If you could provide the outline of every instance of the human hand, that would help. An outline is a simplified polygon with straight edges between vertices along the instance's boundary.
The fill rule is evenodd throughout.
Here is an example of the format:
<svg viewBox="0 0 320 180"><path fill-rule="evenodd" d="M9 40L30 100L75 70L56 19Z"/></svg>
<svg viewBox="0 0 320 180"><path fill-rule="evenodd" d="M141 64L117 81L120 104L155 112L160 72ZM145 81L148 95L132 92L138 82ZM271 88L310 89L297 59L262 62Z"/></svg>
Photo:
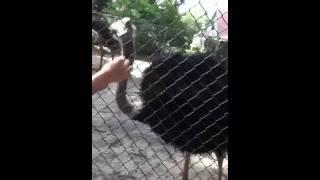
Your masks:
<svg viewBox="0 0 320 180"><path fill-rule="evenodd" d="M102 69L98 72L100 75L108 77L107 79L108 83L117 82L128 79L132 66L128 65L130 64L129 60L126 60L125 57L121 56L119 57L117 57L112 61L103 66Z"/></svg>
<svg viewBox="0 0 320 180"><path fill-rule="evenodd" d="M128 65L130 64L129 60L125 60L125 58L121 56L116 58L112 61L104 65L100 71L93 75L92 80L92 93L94 93L103 89L107 88L108 84L113 82L117 82L128 79L132 66Z"/></svg>

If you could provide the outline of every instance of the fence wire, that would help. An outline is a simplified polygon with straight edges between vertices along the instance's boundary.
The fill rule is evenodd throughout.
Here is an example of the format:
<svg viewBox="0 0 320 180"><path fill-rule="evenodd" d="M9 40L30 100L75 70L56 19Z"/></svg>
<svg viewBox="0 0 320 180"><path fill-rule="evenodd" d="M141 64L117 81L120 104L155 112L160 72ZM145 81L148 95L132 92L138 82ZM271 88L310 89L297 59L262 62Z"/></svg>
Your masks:
<svg viewBox="0 0 320 180"><path fill-rule="evenodd" d="M140 109L145 108L152 112L142 121L135 121L131 119L119 109L116 100L117 83L110 84L108 88L97 93L92 96L92 179L97 180L140 179L182 179L186 157L185 149L192 149L188 175L190 179L218 179L218 164L215 152L220 146L225 146L228 142L227 133L228 127L227 123L228 113L225 108L229 100L225 97L228 87L227 80L228 66L227 13L220 9L214 10L214 1L199 0L179 14L189 14L188 24L180 28L174 24L181 23L176 19L166 25L158 24L160 17L156 18L152 21L141 18L130 19L136 28L132 41L135 41L133 70L127 84L126 97L135 108ZM93 34L92 75L96 72L119 52L120 45L112 37L114 32L110 31L112 24L124 17L106 13L107 12L93 12ZM162 70L157 79L148 83L148 88L142 91L141 82L148 77L153 80L145 71L158 57L164 60L153 68ZM188 69L188 63L194 54L200 52L205 55L202 60L195 63ZM165 138L181 127L184 131L170 142L166 142ZM228 155L226 154L223 163L223 179L228 179ZM175 63L171 62L175 52L183 52L187 56ZM212 145L213 142L216 148L204 153L192 153ZM174 123L162 124L177 114L182 119ZM186 32L190 33L191 28L195 29L190 40L185 40ZM190 137L189 131L197 131L200 125L203 131L196 132L195 137ZM162 134L156 133L156 126L165 126ZM181 146L176 143L180 139L187 139L187 143ZM207 72L189 75L199 68ZM209 130L218 133L209 137L205 130ZM208 66L213 58L218 63L213 66ZM182 127L186 120L191 121L187 128ZM146 103L140 96L151 96ZM224 69L223 73L216 73L217 68ZM204 112L199 116L194 116L196 111ZM168 100L163 102L162 96L167 96ZM181 109L187 109L188 113L183 114ZM218 103L213 106L208 103L213 101ZM174 72L178 72L174 78L170 75ZM200 140L201 144L194 143ZM206 122L205 126L201 122ZM147 123L156 121L156 123Z"/></svg>

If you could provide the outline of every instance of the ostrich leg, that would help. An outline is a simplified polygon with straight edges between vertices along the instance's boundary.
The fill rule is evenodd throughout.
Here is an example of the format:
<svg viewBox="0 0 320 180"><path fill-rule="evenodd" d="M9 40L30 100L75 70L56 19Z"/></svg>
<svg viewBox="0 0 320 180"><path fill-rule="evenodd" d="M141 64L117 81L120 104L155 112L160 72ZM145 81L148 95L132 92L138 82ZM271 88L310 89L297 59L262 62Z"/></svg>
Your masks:
<svg viewBox="0 0 320 180"><path fill-rule="evenodd" d="M183 172L182 176L183 174L182 180L188 180L189 169L190 159L191 153L187 152L185 158L185 160Z"/></svg>
<svg viewBox="0 0 320 180"><path fill-rule="evenodd" d="M217 155L218 167L218 180L222 180L223 172L223 162L224 158L223 154L219 154L221 155Z"/></svg>

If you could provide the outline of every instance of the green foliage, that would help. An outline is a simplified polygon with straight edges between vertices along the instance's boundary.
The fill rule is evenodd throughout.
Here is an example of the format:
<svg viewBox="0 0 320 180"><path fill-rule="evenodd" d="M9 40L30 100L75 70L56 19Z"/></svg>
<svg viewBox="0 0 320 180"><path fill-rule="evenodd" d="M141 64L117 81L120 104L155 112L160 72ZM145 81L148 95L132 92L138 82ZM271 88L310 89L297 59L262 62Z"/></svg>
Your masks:
<svg viewBox="0 0 320 180"><path fill-rule="evenodd" d="M192 42L193 36L198 30L194 20L191 15L180 15L175 0L164 0L159 3L155 0L119 0L113 1L109 0L99 0L106 3L103 12L114 18L110 21L115 21L124 17L130 17L133 21L137 28L136 39L136 49L140 49L140 53L148 54L153 53L160 48L164 48L168 49L173 48L183 50L189 48L190 43Z"/></svg>
<svg viewBox="0 0 320 180"><path fill-rule="evenodd" d="M106 8L112 0L95 0L95 4L93 4L93 9L97 11L98 12L102 12L102 10Z"/></svg>
<svg viewBox="0 0 320 180"><path fill-rule="evenodd" d="M217 49L219 42L216 38L214 38L210 37L206 39L204 43L204 47L206 52L215 52L216 48Z"/></svg>

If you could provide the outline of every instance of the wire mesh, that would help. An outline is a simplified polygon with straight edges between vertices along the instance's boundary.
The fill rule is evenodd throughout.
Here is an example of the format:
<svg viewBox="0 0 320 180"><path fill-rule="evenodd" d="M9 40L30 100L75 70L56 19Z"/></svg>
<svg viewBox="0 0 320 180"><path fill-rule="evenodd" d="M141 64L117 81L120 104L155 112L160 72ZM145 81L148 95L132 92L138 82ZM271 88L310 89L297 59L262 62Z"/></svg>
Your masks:
<svg viewBox="0 0 320 180"><path fill-rule="evenodd" d="M163 134L156 133L154 127L147 123L131 120L120 110L115 100L117 83L109 84L108 88L97 93L92 96L92 179L98 180L115 179L182 179L186 153L181 151L183 147L194 146L193 140L201 138L203 131L188 139L188 143L178 147L172 138L172 143L166 143L163 137L176 127L182 124L198 109L205 109L205 113L195 119L195 122L188 129L195 128L202 120L214 117L216 121L205 128L219 128L219 132L227 132L228 126L220 125L219 121L227 121L228 111L219 114L215 113L220 107L228 103L228 98L221 99L216 107L207 106L206 101L200 101L203 103L195 105L192 100L197 99L202 92L209 92L212 85L223 83L217 91L208 93L213 96L206 99L209 101L218 98L219 93L227 91L228 84L218 79L227 77L228 52L227 19L227 10L220 7L213 1L198 0L187 3L182 1L169 1L171 6L162 7L160 15L151 20L140 17L131 19L136 28L133 40L135 42L133 70L127 84L126 96L136 109L141 109L153 102L144 102L140 95L145 94L148 90L141 91L141 81L148 76L145 72L154 60L160 57L165 60L170 60L174 53L182 51L189 56L203 51L207 56L188 71L183 71L178 67L189 61L187 57L171 67L161 67L167 69L163 75L148 85L152 91L153 99L158 100L160 95L175 87L175 95L165 102L161 102L160 108L152 109L153 113L164 113L163 109L170 115L180 111L185 106L191 106L189 114L182 114L181 121L177 121L173 126L167 127ZM93 21L105 22L102 24L93 24L93 39L92 74L96 72L119 52L119 46L113 37L115 33L110 30L111 25L125 16L104 12L93 12ZM214 149L205 153L193 153L189 165L189 179L218 179L218 165ZM166 24L160 23L163 14L169 13L171 7L177 7L180 15L188 15L189 19L184 26L177 26L181 21L177 18ZM206 73L198 75L190 79L187 75L212 56L218 61L217 65L207 69ZM223 66L225 73L215 75L215 79L204 81L203 78L219 66ZM228 179L228 154L223 161L223 179ZM174 71L179 71L179 76L171 81L164 81L167 75ZM185 92L197 91L180 103L177 98ZM158 121L157 126L165 120L157 115L151 115L144 120L150 118ZM175 103L177 108L169 109L165 106L170 103ZM203 143L198 147L191 147L194 151L206 145L206 141L200 141ZM164 89L152 89L158 82ZM193 84L201 84L201 89L194 89ZM161 2L156 1L154 6L160 7ZM226 136L223 142L218 143L227 144L228 140ZM185 134L181 133L176 139L183 138ZM211 141L215 136L203 138ZM188 35L192 34L191 38L185 39ZM195 29L191 33L190 29ZM161 63L162 66L167 63Z"/></svg>

